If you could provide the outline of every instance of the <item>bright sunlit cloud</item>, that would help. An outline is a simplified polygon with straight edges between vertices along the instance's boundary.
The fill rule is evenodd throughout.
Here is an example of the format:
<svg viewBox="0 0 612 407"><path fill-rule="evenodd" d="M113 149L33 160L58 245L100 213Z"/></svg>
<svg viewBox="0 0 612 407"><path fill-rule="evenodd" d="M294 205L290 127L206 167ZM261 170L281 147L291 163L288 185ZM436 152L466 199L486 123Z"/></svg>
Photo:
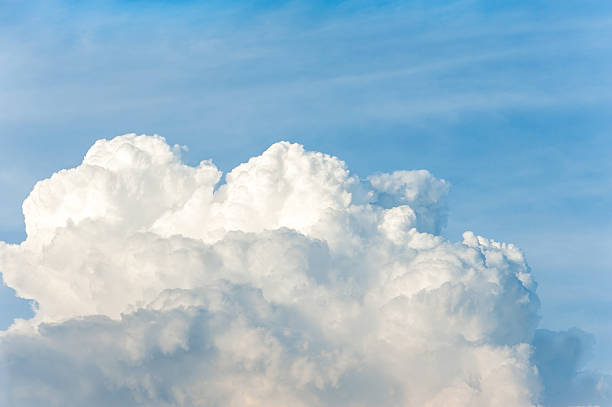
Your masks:
<svg viewBox="0 0 612 407"><path fill-rule="evenodd" d="M446 223L448 183L423 170L358 177L338 158L286 142L277 143L224 175L209 159L193 167L182 162L180 146L170 147L162 137L129 134L109 140L97 140L77 167L60 171L38 183L23 204L28 239L18 245L0 243L0 266L4 280L19 296L37 301L35 317L18 321L0 337L2 401L6 406L111 406L465 406L606 405L612 396L612 379L604 375L580 370L593 338L577 329L560 332L537 329L540 305L536 283L519 248L465 232L461 242L451 242L438 234Z"/></svg>

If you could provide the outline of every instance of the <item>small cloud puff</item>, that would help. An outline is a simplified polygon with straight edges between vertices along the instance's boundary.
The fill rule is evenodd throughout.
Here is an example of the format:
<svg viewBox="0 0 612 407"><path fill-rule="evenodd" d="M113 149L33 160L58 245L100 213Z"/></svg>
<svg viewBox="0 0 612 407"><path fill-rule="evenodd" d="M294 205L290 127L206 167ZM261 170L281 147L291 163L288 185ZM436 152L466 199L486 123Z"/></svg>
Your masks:
<svg viewBox="0 0 612 407"><path fill-rule="evenodd" d="M589 346L582 331L559 333L537 330L539 302L535 284L522 253L513 245L494 242L467 232L462 243L452 243L438 235L445 223L448 183L424 171L401 171L359 179L339 159L282 141L228 173L220 186L221 172L208 160L195 167L182 164L179 147L170 147L163 138L131 135L95 142L79 167L61 171L38 183L23 204L28 239L19 245L0 243L0 265L5 282L22 297L34 299L38 307L32 320L19 320L1 336L0 403L23 406L211 406L492 406L561 405L559 393L576 403L602 403L610 397L610 379L601 375L577 373L581 353Z"/></svg>

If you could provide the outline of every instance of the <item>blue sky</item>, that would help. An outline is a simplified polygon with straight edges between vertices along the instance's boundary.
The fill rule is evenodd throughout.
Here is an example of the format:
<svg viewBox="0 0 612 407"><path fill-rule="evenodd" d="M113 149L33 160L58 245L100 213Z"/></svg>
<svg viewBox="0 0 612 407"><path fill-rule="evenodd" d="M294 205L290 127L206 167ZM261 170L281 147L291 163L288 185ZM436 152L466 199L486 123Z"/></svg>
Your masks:
<svg viewBox="0 0 612 407"><path fill-rule="evenodd" d="M264 8L235 2L87 2L38 2L0 1L0 190L0 240L18 242L25 238L20 204L36 182L60 169L77 165L94 140L132 132L163 135L170 142L189 146L185 159L192 164L209 157L225 171L279 140L299 141L308 148L340 156L357 174L423 168L451 182L449 226L443 233L455 241L465 229L490 238L514 242L524 250L540 286L542 328L561 329L577 326L594 334L597 342L591 366L612 373L612 267L612 161L612 41L612 4L599 1L526 2L479 1L385 2L373 7L367 2L270 2ZM0 325L6 327L15 316L28 316L28 303L17 300L5 286L0 295Z"/></svg>

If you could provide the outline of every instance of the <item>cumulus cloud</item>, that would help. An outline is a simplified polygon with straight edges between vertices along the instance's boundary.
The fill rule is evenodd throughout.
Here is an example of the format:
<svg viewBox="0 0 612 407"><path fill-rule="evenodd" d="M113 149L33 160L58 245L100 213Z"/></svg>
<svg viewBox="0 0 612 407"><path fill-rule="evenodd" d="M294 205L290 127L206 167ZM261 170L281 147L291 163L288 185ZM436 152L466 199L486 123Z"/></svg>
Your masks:
<svg viewBox="0 0 612 407"><path fill-rule="evenodd" d="M340 159L285 142L277 143L224 176L210 160L191 167L180 160L180 148L169 146L163 138L131 135L95 142L78 167L61 171L38 183L23 204L28 239L18 245L0 243L0 265L4 280L19 296L36 300L36 314L31 320L19 320L1 335L0 403L23 406L469 406L512 406L559 405L610 401L610 378L592 373L579 373L581 355L588 349L589 336L577 330L560 333L537 330L539 302L535 282L520 249L466 232L462 242L451 242L438 235L445 223L448 183L424 171L401 171L359 179Z"/></svg>

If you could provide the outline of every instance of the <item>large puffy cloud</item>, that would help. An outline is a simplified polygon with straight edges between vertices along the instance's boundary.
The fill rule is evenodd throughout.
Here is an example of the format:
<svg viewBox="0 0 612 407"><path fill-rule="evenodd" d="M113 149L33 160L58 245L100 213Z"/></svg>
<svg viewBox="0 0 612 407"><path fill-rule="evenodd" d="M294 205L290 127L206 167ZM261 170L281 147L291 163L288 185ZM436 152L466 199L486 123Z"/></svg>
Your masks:
<svg viewBox="0 0 612 407"><path fill-rule="evenodd" d="M163 138L131 135L96 142L77 168L61 171L38 183L24 203L27 239L19 245L0 244L0 264L5 282L22 297L36 300L36 315L28 321L19 320L0 337L4 405L116 406L525 406L563 403L555 391L573 382L572 403L608 400L610 379L576 374L577 361L563 352L571 345L578 354L587 342L578 332L554 333L536 330L539 304L535 284L522 253L516 247L466 233L462 242L452 243L438 235L445 222L448 184L425 171L400 171L362 179L350 173L341 160L321 153L305 151L301 145L280 142L231 171L220 185L221 172L208 160L193 168L180 162L180 148L168 146ZM555 376L555 366L563 366L563 378Z"/></svg>

